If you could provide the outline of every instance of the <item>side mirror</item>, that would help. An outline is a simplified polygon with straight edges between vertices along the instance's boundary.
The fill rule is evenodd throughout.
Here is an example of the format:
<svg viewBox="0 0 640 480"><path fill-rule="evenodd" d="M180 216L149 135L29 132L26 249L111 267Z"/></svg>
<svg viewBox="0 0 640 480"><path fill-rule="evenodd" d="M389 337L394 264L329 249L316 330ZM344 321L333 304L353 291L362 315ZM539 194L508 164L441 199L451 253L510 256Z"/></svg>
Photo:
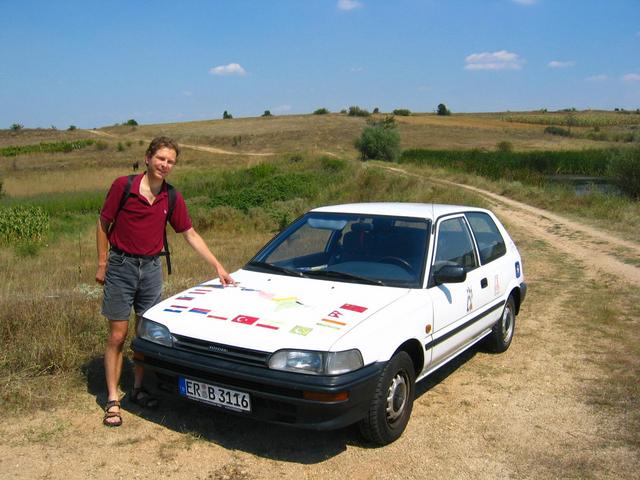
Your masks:
<svg viewBox="0 0 640 480"><path fill-rule="evenodd" d="M466 271L464 267L460 265L445 265L440 268L434 273L433 278L435 285L438 285L448 283L463 283L466 279Z"/></svg>

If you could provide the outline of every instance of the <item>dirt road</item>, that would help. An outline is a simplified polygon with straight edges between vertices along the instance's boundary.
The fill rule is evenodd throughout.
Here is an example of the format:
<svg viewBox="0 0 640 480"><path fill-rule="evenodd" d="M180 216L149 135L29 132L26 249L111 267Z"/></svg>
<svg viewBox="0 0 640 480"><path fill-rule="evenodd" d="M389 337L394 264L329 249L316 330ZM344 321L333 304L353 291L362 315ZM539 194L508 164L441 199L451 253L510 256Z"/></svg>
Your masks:
<svg viewBox="0 0 640 480"><path fill-rule="evenodd" d="M493 356L475 348L419 385L413 416L403 437L385 448L373 448L362 442L355 428L325 433L302 431L254 422L191 405L175 404L165 398L159 412L148 414L125 404L124 425L119 429L104 429L98 404L105 400L98 366L89 367L89 382L77 389L77 396L56 410L6 420L0 426L0 478L128 478L251 479L273 478L294 479L583 478L635 478L640 467L637 433L631 432L624 406L614 401L607 405L605 390L612 377L603 356L619 349L617 341L604 335L596 335L581 323L580 308L603 287L638 285L640 268L617 260L611 254L623 250L630 257L639 258L640 245L611 237L605 233L494 194L472 188L491 202L494 210L508 225L523 255L529 293L518 319L514 341L507 353ZM632 319L630 327L638 328L638 319Z"/></svg>

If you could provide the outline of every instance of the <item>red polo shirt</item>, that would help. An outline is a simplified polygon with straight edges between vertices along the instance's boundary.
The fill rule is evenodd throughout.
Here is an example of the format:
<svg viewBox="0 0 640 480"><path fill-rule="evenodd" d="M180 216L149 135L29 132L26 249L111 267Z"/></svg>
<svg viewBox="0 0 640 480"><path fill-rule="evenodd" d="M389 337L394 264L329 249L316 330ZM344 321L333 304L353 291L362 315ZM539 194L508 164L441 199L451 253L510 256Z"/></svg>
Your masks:
<svg viewBox="0 0 640 480"><path fill-rule="evenodd" d="M101 219L108 223L116 221L108 235L110 244L114 247L131 254L142 255L156 255L163 250L163 235L168 208L168 194L166 181L163 185L153 204L150 204L146 198L140 194L140 184L145 172L135 177L132 183L129 196L119 213L118 209L128 181L128 176L118 177L111 186L100 214ZM190 229L192 224L182 195L176 190L175 207L169 222L176 233L181 233Z"/></svg>

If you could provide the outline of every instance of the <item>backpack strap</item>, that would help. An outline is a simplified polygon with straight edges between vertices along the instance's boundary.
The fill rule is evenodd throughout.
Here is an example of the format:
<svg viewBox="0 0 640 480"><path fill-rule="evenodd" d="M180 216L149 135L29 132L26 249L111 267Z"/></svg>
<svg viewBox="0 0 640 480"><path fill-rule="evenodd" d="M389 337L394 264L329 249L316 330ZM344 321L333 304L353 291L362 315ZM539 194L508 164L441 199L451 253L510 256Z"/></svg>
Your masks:
<svg viewBox="0 0 640 480"><path fill-rule="evenodd" d="M170 219L173 213L175 207L176 199L176 190L171 184L167 183L168 199L168 208L167 215L165 219L165 226L163 236L164 251L158 255L165 256L167 265L167 272L169 275L172 273L171 264L170 253L166 230L167 230L166 226Z"/></svg>
<svg viewBox="0 0 640 480"><path fill-rule="evenodd" d="M175 208L177 192L173 186L167 182L168 200L168 204L167 215L165 219L165 224L163 234L163 244L164 250L158 255L166 257L167 267L167 271L169 275L172 273L169 247L166 230L166 226L170 219ZM134 174L132 175L128 175L126 186L122 196L111 227L112 229L116 221L119 213L125 204L130 195L131 188L134 178L138 175Z"/></svg>
<svg viewBox="0 0 640 480"><path fill-rule="evenodd" d="M137 176L135 175L128 175L127 182L125 189L123 193L117 210L115 214L113 222L112 221L110 231L114 227L119 213L124 206L126 202L130 195L131 188L134 178Z"/></svg>

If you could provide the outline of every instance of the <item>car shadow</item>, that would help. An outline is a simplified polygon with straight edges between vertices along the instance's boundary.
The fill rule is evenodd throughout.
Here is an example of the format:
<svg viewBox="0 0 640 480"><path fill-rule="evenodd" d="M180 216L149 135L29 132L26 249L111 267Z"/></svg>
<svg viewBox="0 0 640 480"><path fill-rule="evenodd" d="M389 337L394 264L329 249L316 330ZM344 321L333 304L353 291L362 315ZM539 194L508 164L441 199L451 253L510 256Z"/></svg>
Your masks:
<svg viewBox="0 0 640 480"><path fill-rule="evenodd" d="M160 399L160 407L155 410L145 409L129 401L126 394L122 402L123 411L177 432L190 435L194 438L217 444L226 449L242 451L268 459L306 464L314 464L324 461L345 451L349 445L367 449L378 447L367 442L362 438L356 425L332 431L313 431L269 423L214 409L153 389L153 393ZM103 357L90 360L82 369L86 379L87 391L95 397L98 407L103 408L107 399L107 394L104 379ZM464 353L424 379L416 387L416 400L445 379L463 365L477 353L477 346ZM133 362L125 358L121 383L123 391L129 392L133 385Z"/></svg>

